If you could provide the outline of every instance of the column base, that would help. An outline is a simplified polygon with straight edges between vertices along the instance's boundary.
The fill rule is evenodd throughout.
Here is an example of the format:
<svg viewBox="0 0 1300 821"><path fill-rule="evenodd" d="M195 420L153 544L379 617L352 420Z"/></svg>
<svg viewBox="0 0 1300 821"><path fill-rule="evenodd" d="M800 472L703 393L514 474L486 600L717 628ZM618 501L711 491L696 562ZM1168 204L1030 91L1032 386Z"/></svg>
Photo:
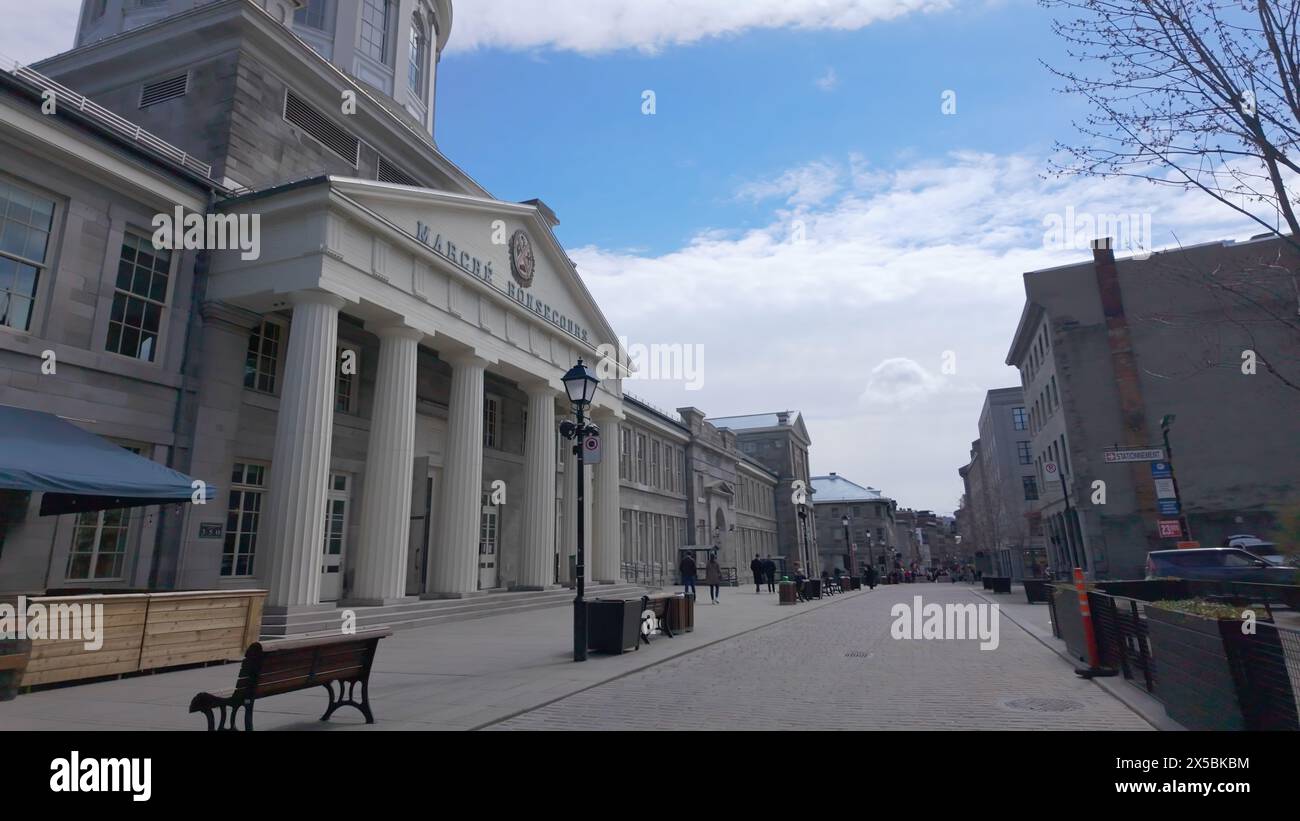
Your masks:
<svg viewBox="0 0 1300 821"><path fill-rule="evenodd" d="M462 599L481 597L488 595L490 591L486 590L475 590L477 591L430 593L421 594L419 598L423 600Z"/></svg>
<svg viewBox="0 0 1300 821"><path fill-rule="evenodd" d="M374 607L415 602L420 600L419 596L400 596L402 597L379 598L359 598L342 600L337 603L339 607Z"/></svg>
<svg viewBox="0 0 1300 821"><path fill-rule="evenodd" d="M263 609L263 615L284 616L329 612L337 610L337 602L328 602L312 605L290 605L286 606L274 605L265 605Z"/></svg>

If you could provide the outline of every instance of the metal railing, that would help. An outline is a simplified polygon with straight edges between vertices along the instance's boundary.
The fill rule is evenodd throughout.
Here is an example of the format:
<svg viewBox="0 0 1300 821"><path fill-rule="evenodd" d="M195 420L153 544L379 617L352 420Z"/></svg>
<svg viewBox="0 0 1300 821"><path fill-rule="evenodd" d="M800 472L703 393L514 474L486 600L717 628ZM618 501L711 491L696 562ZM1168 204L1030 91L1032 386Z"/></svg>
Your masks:
<svg viewBox="0 0 1300 821"><path fill-rule="evenodd" d="M67 106L84 114L124 136L182 166L198 173L208 179L212 179L212 166L195 158L182 150L72 90L10 58L0 56L0 67L15 76L39 88L44 92L53 92L56 107Z"/></svg>

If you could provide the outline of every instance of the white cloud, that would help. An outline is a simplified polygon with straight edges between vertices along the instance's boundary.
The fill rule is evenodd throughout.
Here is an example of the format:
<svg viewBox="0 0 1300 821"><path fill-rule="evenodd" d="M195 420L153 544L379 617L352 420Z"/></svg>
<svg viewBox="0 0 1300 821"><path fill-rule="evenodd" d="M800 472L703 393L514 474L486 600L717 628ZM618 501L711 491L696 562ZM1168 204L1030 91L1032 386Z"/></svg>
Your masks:
<svg viewBox="0 0 1300 821"><path fill-rule="evenodd" d="M915 361L905 357L894 357L882 361L870 372L865 389L859 400L866 404L894 404L907 405L919 400L927 399L943 390L943 380Z"/></svg>
<svg viewBox="0 0 1300 821"><path fill-rule="evenodd" d="M673 382L636 382L628 387L662 408L692 404L715 416L795 408L804 412L813 437L812 466L819 474L834 470L858 482L880 488L906 506L951 511L962 487L955 469L966 460L985 390L1018 384L1018 373L1002 364L1023 304L1023 272L1088 259L1088 250L1045 248L1043 217L1066 209L1110 213L1151 213L1156 246L1173 245L1173 227L1183 243L1249 235L1255 231L1209 199L1135 181L1042 178L1042 157L961 152L894 168L869 167L862 157L807 163L750 185L751 196L783 196L766 225L744 231L710 226L680 249L656 257L583 246L569 253L616 330L634 342L701 343L707 352L702 389L690 392ZM950 350L956 370L944 367Z"/></svg>
<svg viewBox="0 0 1300 821"><path fill-rule="evenodd" d="M941 10L951 7L956 0L654 0L546 0L475 0L457 4L449 49L502 48L516 50L549 49L596 53L630 48L650 52L720 36L736 35L754 29L820 29L853 30L911 13Z"/></svg>
<svg viewBox="0 0 1300 821"><path fill-rule="evenodd" d="M828 67L826 73L814 81L815 85L822 90L827 92L831 91L838 86L839 80L837 73L833 67Z"/></svg>
<svg viewBox="0 0 1300 821"><path fill-rule="evenodd" d="M793 206L812 205L823 201L838 191L841 185L842 171L832 163L817 161L784 172L776 178L747 184L741 187L737 195L741 199L757 202L777 197L784 199L787 204Z"/></svg>

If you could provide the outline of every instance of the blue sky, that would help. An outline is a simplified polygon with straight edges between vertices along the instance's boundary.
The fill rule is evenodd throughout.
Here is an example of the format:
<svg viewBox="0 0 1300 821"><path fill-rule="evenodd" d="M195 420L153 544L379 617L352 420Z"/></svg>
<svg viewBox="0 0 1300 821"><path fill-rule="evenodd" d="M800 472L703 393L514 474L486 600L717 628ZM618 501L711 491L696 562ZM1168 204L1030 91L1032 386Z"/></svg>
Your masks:
<svg viewBox="0 0 1300 821"><path fill-rule="evenodd" d="M986 390L1018 384L1018 373L1002 363L1023 305L1023 272L1088 259L1087 236L1056 246L1044 240L1045 219L1073 211L1151 215L1153 247L1251 235L1253 229L1204 197L1137 182L1044 177L1054 140L1076 140L1070 121L1084 114L1078 101L1060 96L1039 60L1065 61L1064 50L1050 30L1051 11L1025 0L457 0L450 42L440 65L437 137L441 149L502 200L544 199L563 221L557 232L612 326L631 343L697 345L705 363L699 390L680 379L628 381L625 388L663 408L695 406L714 416L792 409L803 412L813 438L811 467L881 489L904 506L951 512L963 490L956 468L966 462ZM0 54L28 62L70 47L78 1L0 0L0 18L25 20L0 32ZM655 92L656 114L641 114L644 90ZM956 114L940 112L945 90L956 93Z"/></svg>
<svg viewBox="0 0 1300 821"><path fill-rule="evenodd" d="M850 31L757 30L646 54L634 49L592 55L538 48L523 51L455 50L455 38L441 65L437 135L440 147L499 197L518 200L540 195L561 212L563 241L662 252L678 247L706 225L733 228L765 224L772 204L736 199L735 192L748 182L780 174L794 161L862 153L870 164L887 167L904 160L938 156L956 147L979 151L1045 150L1068 125L1072 102L1051 91L1053 83L1037 60L1060 54L1045 12L1031 1L908 16ZM956 91L958 116L941 114L941 93ZM654 90L658 109L652 117L641 114L642 91ZM834 84L824 90L816 81L831 76Z"/></svg>

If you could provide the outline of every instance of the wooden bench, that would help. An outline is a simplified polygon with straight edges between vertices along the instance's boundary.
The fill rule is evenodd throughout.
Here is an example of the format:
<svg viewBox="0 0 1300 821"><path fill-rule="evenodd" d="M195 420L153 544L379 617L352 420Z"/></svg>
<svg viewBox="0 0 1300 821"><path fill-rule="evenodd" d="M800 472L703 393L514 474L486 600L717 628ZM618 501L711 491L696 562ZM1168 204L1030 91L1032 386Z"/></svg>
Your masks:
<svg viewBox="0 0 1300 821"><path fill-rule="evenodd" d="M244 708L244 730L252 731L253 704L258 699L324 685L329 695L329 703L320 720L325 722L338 707L353 706L360 710L368 724L375 722L368 700L368 682L378 642L392 633L385 628L357 632L252 644L246 649L235 688L217 693L200 692L192 700L188 712L202 712L207 720L207 730L234 730L236 717L240 708ZM220 710L220 722L214 720L214 710ZM356 688L360 685L360 702L356 698Z"/></svg>

